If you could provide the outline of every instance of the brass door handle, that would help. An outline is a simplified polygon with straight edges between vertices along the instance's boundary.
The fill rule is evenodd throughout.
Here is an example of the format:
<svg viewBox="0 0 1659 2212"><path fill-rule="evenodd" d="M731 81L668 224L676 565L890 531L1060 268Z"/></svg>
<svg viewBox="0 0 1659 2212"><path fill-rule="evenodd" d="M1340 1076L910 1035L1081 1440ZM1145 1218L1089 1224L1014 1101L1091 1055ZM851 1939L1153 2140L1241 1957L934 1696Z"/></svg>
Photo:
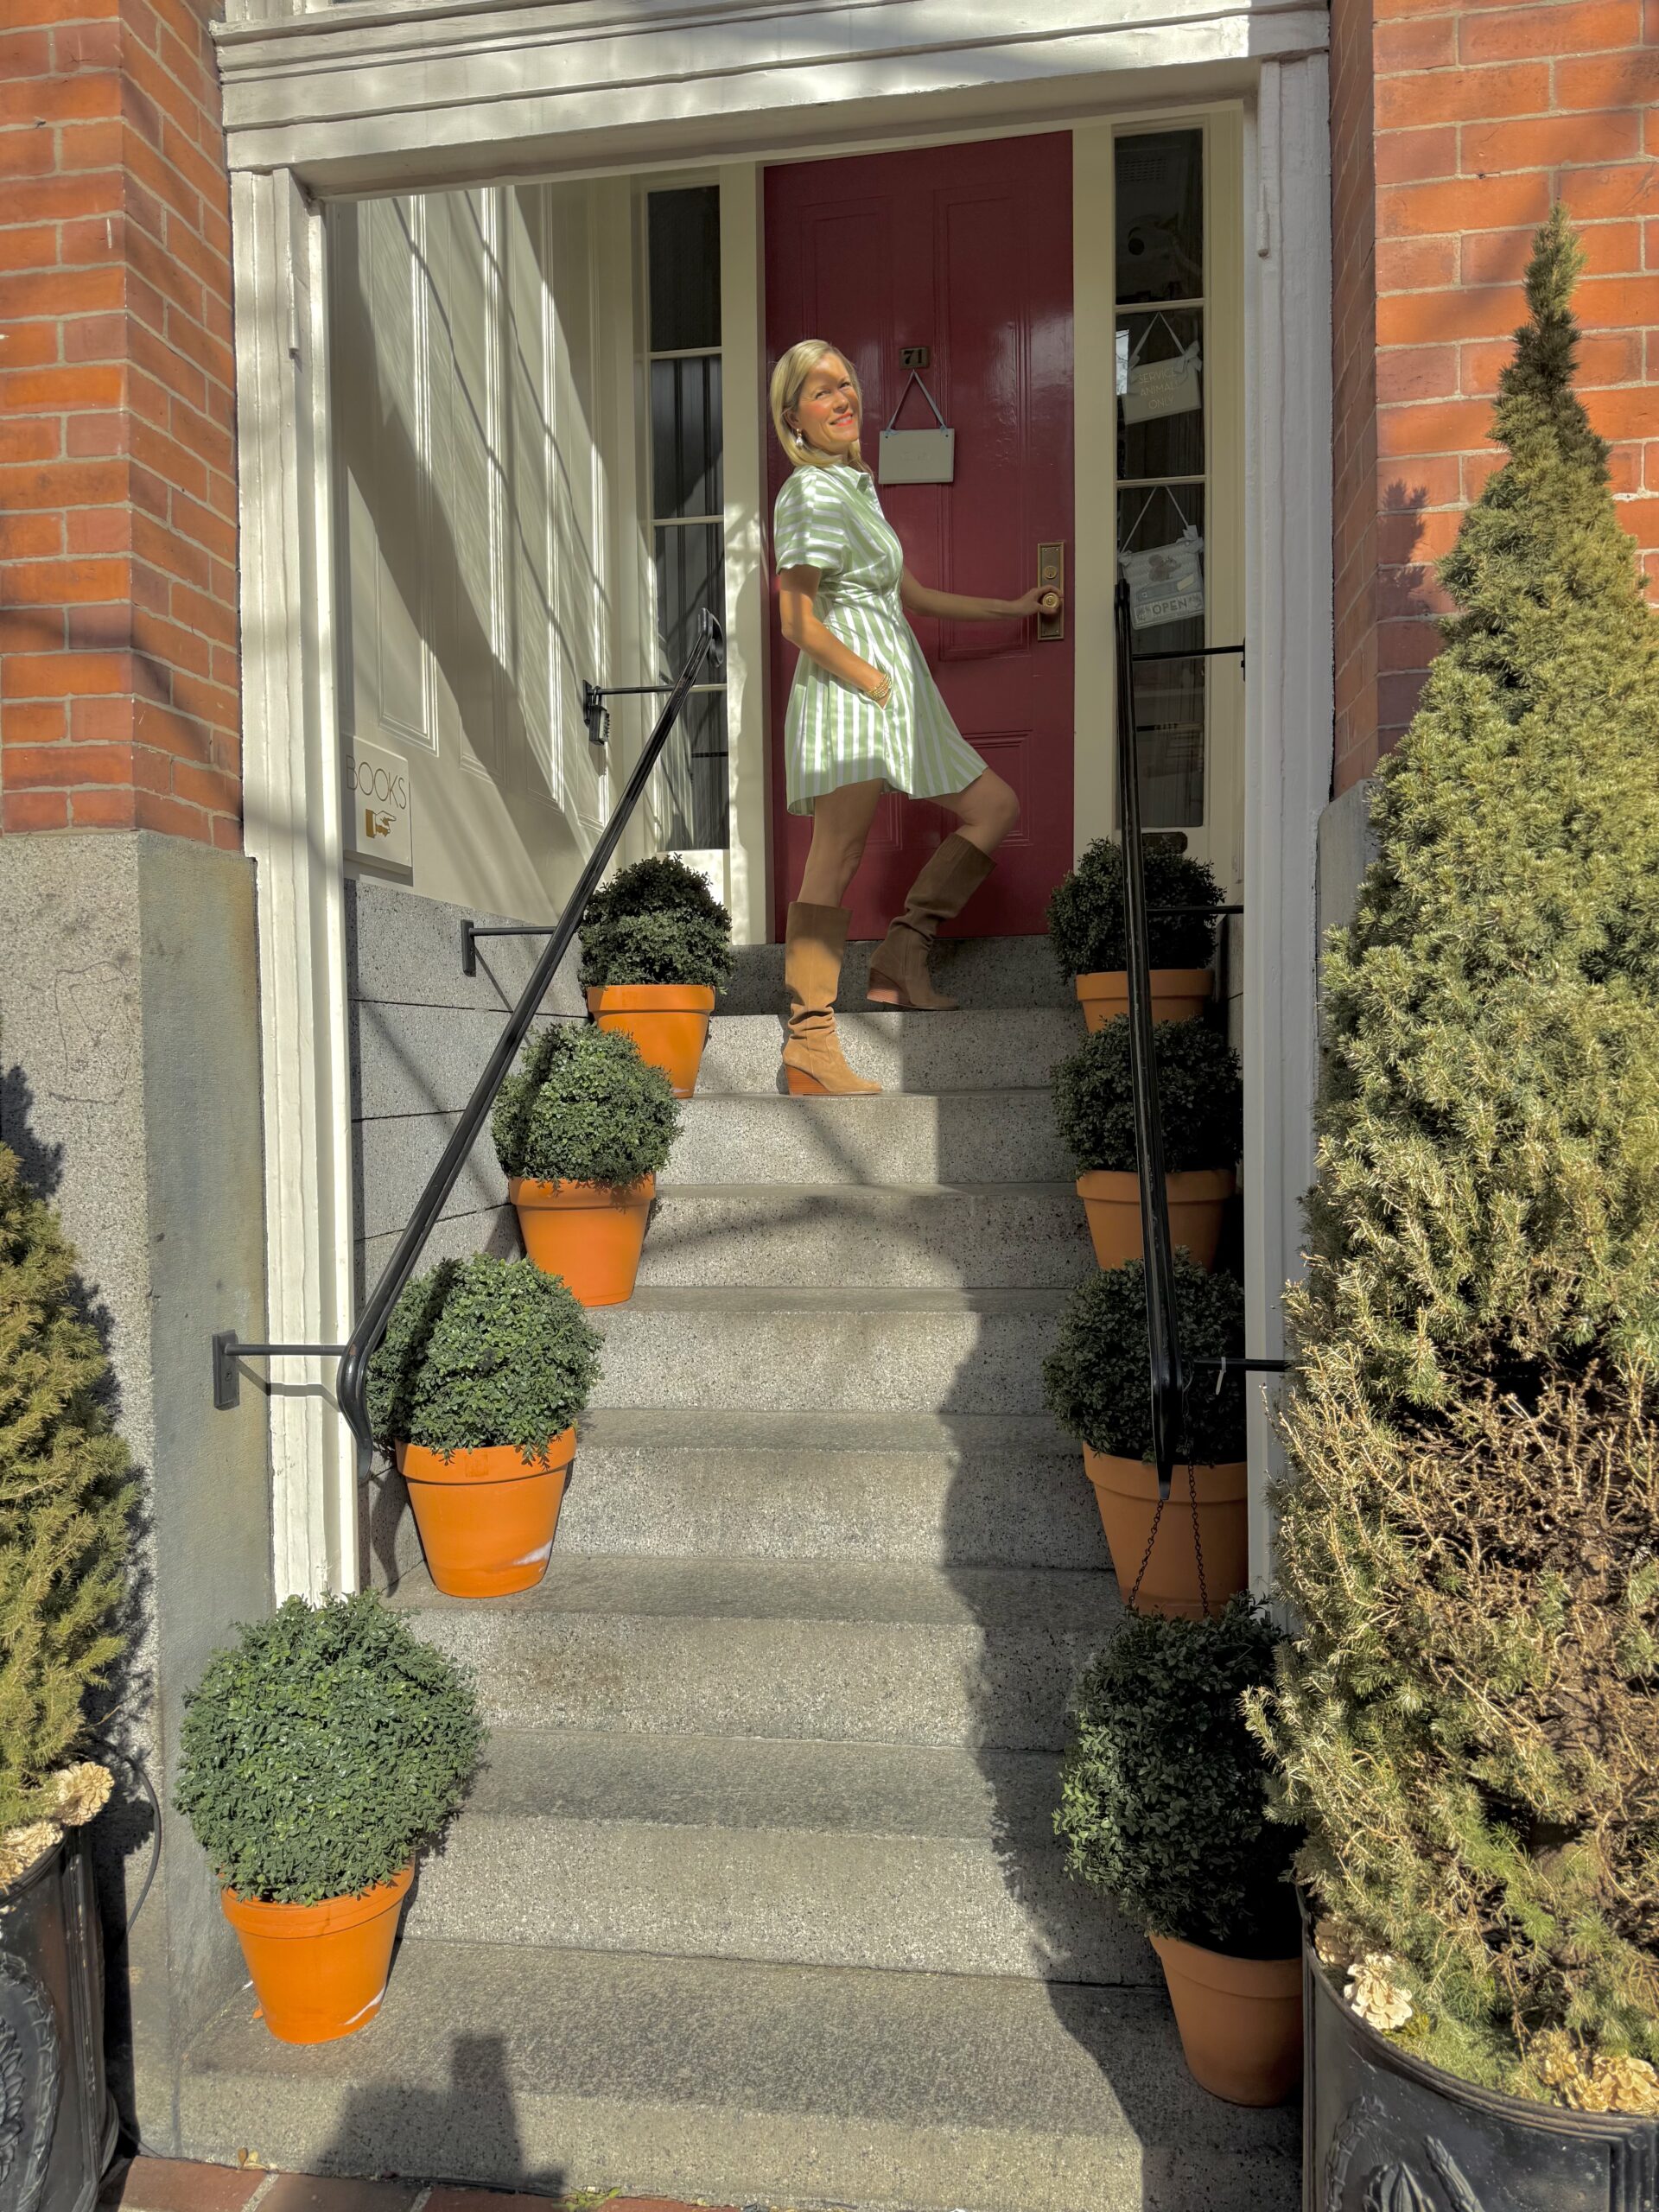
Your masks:
<svg viewBox="0 0 1659 2212"><path fill-rule="evenodd" d="M1056 642L1065 638L1065 543L1060 542L1039 544L1037 583L1040 590L1058 592L1061 602L1053 613L1038 613L1036 634L1038 642Z"/></svg>

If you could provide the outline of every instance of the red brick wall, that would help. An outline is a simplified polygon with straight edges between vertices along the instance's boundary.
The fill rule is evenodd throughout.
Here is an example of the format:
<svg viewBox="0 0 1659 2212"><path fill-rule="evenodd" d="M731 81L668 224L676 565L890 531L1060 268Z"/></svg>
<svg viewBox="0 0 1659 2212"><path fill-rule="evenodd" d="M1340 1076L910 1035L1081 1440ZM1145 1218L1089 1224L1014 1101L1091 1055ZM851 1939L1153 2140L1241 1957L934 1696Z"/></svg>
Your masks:
<svg viewBox="0 0 1659 2212"><path fill-rule="evenodd" d="M188 0L8 0L0 41L0 823L6 830L144 827L233 848L241 841L229 213L215 65L202 13Z"/></svg>
<svg viewBox="0 0 1659 2212"><path fill-rule="evenodd" d="M1484 438L1498 374L1523 306L1519 283L1535 226L1559 196L1580 226L1589 264L1576 301L1585 333L1580 385L1597 428L1614 443L1614 481L1623 518L1659 576L1659 0L1534 0L1523 6L1440 0L1334 0L1332 116L1338 309L1335 349L1338 484L1335 524L1338 692L1335 789L1359 781L1408 721L1438 637L1432 617L1443 602L1430 570L1497 458ZM1374 385L1353 368L1347 257L1374 252ZM1346 143L1368 109L1374 120L1374 198L1370 215L1344 185L1359 164ZM1372 498L1344 478L1344 454L1359 455L1369 441L1376 455Z"/></svg>

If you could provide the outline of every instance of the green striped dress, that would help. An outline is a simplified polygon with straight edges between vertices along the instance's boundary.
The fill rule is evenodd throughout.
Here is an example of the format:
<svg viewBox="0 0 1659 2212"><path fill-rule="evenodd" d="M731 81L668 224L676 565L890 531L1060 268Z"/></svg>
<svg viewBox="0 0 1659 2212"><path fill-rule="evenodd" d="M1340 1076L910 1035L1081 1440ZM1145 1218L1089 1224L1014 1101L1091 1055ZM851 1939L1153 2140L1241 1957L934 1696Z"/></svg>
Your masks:
<svg viewBox="0 0 1659 2212"><path fill-rule="evenodd" d="M817 796L847 785L879 779L889 787L917 797L937 797L963 790L984 772L985 763L957 732L902 609L899 589L904 559L899 541L882 513L873 477L850 465L798 464L779 493L773 519L774 565L779 570L810 565L822 575L814 611L834 636L891 678L891 695L885 709L819 668L804 652L799 656L788 703L785 730L787 804L791 813L811 814Z"/></svg>

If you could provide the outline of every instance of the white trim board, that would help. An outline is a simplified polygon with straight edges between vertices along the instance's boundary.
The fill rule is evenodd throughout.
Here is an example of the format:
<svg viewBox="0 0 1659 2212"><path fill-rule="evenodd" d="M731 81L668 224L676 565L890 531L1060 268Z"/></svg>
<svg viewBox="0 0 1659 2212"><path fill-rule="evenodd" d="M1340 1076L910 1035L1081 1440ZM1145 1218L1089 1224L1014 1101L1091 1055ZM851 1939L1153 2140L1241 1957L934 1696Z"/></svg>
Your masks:
<svg viewBox="0 0 1659 2212"><path fill-rule="evenodd" d="M620 16L612 0L543 0L526 7L448 5L388 10L352 0L323 12L218 27L228 155L232 168L296 168L318 189L377 192L490 178L823 152L827 114L842 147L916 142L931 131L986 135L1020 121L1073 119L1124 99L1211 99L1249 92L1263 64L1325 49L1328 15L1306 0L1116 0L1102 21L1101 0L961 0L948 10L923 0L803 0L782 8L659 0Z"/></svg>
<svg viewBox="0 0 1659 2212"><path fill-rule="evenodd" d="M1243 1055L1245 1071L1245 1286L1254 1357L1283 1356L1282 1288L1301 1271L1301 1200L1313 1177L1313 1112L1317 1067L1315 887L1319 817L1329 796L1333 741L1332 527L1332 283L1327 65L1322 55L1263 70L1257 111L1246 134L1246 479L1245 889L1243 925ZM1262 1389L1252 1389L1249 1427L1251 1575L1258 1591L1268 1586L1272 1539L1265 1484L1279 1457Z"/></svg>
<svg viewBox="0 0 1659 2212"><path fill-rule="evenodd" d="M351 1089L347 1030L343 863L331 572L332 512L327 302L321 213L288 174L233 179L232 230L236 315L245 843L257 871L269 1333L273 1343L343 1343L353 1314ZM334 1402L335 1361L315 1359L272 1362L269 1399L274 1579L276 1599L356 1586L355 1446Z"/></svg>

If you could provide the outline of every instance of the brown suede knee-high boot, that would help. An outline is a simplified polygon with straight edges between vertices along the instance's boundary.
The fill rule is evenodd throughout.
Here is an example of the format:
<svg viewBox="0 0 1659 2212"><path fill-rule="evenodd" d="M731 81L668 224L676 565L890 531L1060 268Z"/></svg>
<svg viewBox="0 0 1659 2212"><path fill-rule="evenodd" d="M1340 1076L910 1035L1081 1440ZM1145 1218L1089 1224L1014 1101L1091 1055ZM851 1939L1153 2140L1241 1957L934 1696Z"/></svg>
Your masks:
<svg viewBox="0 0 1659 2212"><path fill-rule="evenodd" d="M797 903L790 905L786 922L785 979L790 1002L789 1034L781 1056L791 1095L858 1095L879 1093L880 1086L859 1077L847 1065L839 1043L833 1008L838 986L849 915L846 909Z"/></svg>
<svg viewBox="0 0 1659 2212"><path fill-rule="evenodd" d="M904 913L892 923L885 940L871 957L868 995L874 1002L922 1010L953 1010L958 1001L935 991L928 973L928 957L940 922L955 915L993 869L995 861L957 832L940 843L918 875L908 895Z"/></svg>

